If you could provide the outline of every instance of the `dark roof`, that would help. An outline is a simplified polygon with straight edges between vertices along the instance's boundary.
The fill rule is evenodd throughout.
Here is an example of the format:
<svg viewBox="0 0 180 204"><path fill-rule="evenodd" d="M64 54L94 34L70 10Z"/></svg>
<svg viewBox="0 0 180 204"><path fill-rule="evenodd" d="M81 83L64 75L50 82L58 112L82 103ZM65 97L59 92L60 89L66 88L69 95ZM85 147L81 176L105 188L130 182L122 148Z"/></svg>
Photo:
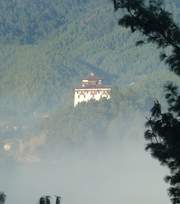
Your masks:
<svg viewBox="0 0 180 204"><path fill-rule="evenodd" d="M103 85L101 82L101 79L97 77L94 73L91 73L89 76L81 81L81 85L77 87L74 88L77 89L99 89L106 88L111 89L111 86L107 85ZM89 82L83 82L83 80L87 80Z"/></svg>

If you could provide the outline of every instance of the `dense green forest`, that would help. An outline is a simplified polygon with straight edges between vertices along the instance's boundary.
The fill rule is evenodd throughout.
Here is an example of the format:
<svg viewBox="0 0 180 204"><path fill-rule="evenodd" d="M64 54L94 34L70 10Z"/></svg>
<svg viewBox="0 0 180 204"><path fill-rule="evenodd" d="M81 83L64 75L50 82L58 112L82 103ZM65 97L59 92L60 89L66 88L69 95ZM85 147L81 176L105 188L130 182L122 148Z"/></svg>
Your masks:
<svg viewBox="0 0 180 204"><path fill-rule="evenodd" d="M0 119L0 134L3 142L10 141L16 136L17 139L25 141L28 140L35 134L43 141L48 141L48 144L58 144L57 141L66 142L72 144L81 144L91 138L95 137L100 139L108 137L107 131L112 121L122 125L123 117L135 122L139 114L144 114L144 117L151 107L154 99L161 99L163 95L163 86L165 81L172 81L179 83L178 77L168 71L167 66L159 60L156 47L150 44L138 47L134 44L141 36L131 34L130 30L117 26L117 20L121 14L113 13L113 6L110 1L96 0L89 1L81 0L5 0L0 0L0 7L0 110L1 114ZM104 79L104 81L112 86L113 91L111 101L93 102L87 104L83 104L74 109L73 106L73 88L80 83L80 80L92 71ZM179 17L180 3L176 0L170 1L166 0L164 5L172 12L176 21ZM17 146L19 142L15 142Z"/></svg>

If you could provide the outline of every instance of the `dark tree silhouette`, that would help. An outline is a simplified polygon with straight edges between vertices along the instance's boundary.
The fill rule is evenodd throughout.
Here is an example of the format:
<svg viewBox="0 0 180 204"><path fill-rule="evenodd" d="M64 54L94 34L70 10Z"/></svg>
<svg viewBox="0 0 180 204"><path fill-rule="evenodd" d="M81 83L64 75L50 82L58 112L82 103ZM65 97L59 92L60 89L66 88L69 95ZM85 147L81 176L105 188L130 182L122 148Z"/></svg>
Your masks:
<svg viewBox="0 0 180 204"><path fill-rule="evenodd" d="M45 200L46 202L44 203L48 204L52 203L50 201L51 196L47 195L45 196Z"/></svg>
<svg viewBox="0 0 180 204"><path fill-rule="evenodd" d="M0 204L4 204L6 200L6 194L4 192L0 192Z"/></svg>
<svg viewBox="0 0 180 204"><path fill-rule="evenodd" d="M46 200L45 197L40 197L39 202L39 204L46 204Z"/></svg>
<svg viewBox="0 0 180 204"><path fill-rule="evenodd" d="M149 4L143 0L113 0L115 10L122 9L126 12L119 21L119 25L130 28L132 32L140 32L142 35L142 39L135 44L138 45L149 42L156 44L159 49L161 49L160 55L160 59L169 65L170 70L180 76L180 29L173 19L171 14L163 8L163 3L159 0L149 0ZM169 189L169 195L173 204L180 203L180 96L178 87L170 83L165 86L166 99L168 104L168 111L164 113L162 112L160 103L155 100L154 106L151 110L151 115L147 121L146 125L147 129L145 133L145 138L147 142L146 149L150 151L151 155L159 160L162 165L166 165L170 171L170 175L164 179L172 186ZM168 46L172 50L170 54L166 52Z"/></svg>
<svg viewBox="0 0 180 204"><path fill-rule="evenodd" d="M56 204L60 204L61 200L61 196L56 196Z"/></svg>

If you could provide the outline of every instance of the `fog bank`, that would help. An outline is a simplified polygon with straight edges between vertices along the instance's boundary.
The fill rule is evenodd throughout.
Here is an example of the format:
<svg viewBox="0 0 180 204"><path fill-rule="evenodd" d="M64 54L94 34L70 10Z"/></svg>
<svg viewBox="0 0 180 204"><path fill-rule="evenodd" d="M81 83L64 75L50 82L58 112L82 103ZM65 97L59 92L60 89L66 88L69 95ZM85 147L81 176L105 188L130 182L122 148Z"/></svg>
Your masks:
<svg viewBox="0 0 180 204"><path fill-rule="evenodd" d="M167 172L165 168L160 166L158 162L150 157L149 153L144 151L144 139L140 135L134 139L130 140L128 137L101 145L90 144L75 150L69 150L61 152L61 155L55 155L49 151L50 158L41 162L35 163L18 163L10 161L3 164L0 176L1 184L1 189L5 191L7 195L7 204L19 204L23 203L30 204L37 203L40 196L45 194L50 195L63 195L63 204L88 204L92 203L97 204L101 203L106 204L112 203L133 204L151 204L153 203L166 204L170 203L166 192L167 186L163 181L163 177Z"/></svg>

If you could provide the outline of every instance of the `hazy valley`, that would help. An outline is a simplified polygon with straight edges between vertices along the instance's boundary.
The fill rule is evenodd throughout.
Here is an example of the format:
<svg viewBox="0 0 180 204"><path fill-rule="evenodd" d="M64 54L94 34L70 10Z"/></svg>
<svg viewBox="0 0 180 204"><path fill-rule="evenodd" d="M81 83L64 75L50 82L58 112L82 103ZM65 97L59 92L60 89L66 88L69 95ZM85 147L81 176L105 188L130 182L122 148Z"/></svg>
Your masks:
<svg viewBox="0 0 180 204"><path fill-rule="evenodd" d="M165 190L166 186L163 181L163 176L166 171L144 151L144 140L143 135L145 122L154 99L159 99L166 109L163 88L164 82L171 81L180 84L178 77L169 71L167 66L159 60L157 47L150 44L137 47L134 43L142 37L137 33L133 36L129 30L118 26L118 19L121 13L114 13L112 2L107 0L90 1L79 0L0 0L0 63L0 165L1 172L0 177L1 182L0 189L8 193L7 204L14 202L16 204L22 203L31 204L36 201L41 194L62 194L64 203L117 203L136 204L169 203ZM74 109L73 104L73 88L79 85L81 79L87 76L90 72L94 72L112 86L112 97L111 101L92 102L81 105ZM174 17L178 22L180 6L178 0L165 1L165 6L173 13ZM5 143L11 144L11 150L7 152L2 148ZM145 187L147 192L142 196L141 192ZM157 186L153 185L157 180ZM138 189L135 184L139 183Z"/></svg>

